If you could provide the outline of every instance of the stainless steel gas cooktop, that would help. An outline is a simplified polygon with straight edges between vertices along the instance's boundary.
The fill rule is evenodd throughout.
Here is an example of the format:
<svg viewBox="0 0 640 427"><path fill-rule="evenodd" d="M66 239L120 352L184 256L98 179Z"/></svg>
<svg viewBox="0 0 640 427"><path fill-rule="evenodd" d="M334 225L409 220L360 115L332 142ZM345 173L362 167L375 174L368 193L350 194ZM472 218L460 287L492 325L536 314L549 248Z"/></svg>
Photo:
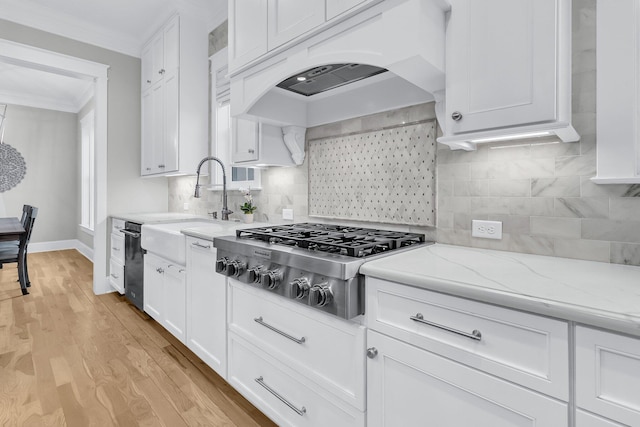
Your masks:
<svg viewBox="0 0 640 427"><path fill-rule="evenodd" d="M432 243L426 242L423 234L326 224L310 223L299 223L237 230L236 236L227 236L213 239L218 252L216 271L250 285L270 291L313 308L347 319L364 313L364 278L359 272L360 267L365 261Z"/></svg>

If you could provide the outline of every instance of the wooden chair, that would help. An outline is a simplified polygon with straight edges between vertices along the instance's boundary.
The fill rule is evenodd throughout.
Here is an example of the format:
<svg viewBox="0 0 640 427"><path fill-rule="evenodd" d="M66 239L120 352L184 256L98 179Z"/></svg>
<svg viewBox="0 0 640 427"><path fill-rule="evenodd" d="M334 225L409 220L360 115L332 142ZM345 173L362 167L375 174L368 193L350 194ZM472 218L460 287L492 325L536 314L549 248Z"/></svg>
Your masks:
<svg viewBox="0 0 640 427"><path fill-rule="evenodd" d="M28 210L24 223L25 232L21 237L17 246L13 245L8 245L0 248L0 268L7 263L18 263L18 272L22 293L24 295L28 294L27 287L31 286L28 274L27 259L28 243L29 243L35 220L39 209L31 206Z"/></svg>
<svg viewBox="0 0 640 427"><path fill-rule="evenodd" d="M24 204L23 207L23 211L22 215L21 220L22 227L26 229L27 219L31 213L33 206ZM8 247L13 246L19 246L20 240L16 240L14 241L8 241L0 242L0 251ZM0 263L0 269L2 268Z"/></svg>

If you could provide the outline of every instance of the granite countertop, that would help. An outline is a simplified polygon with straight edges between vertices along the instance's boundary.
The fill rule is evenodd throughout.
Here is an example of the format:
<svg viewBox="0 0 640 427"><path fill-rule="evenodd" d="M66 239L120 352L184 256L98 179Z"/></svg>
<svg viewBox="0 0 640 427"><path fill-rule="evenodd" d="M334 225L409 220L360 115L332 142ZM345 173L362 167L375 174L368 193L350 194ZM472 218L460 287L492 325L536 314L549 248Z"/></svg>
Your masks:
<svg viewBox="0 0 640 427"><path fill-rule="evenodd" d="M365 275L417 287L527 311L640 336L640 267L580 260L472 248L440 244L435 244L364 263L360 270Z"/></svg>

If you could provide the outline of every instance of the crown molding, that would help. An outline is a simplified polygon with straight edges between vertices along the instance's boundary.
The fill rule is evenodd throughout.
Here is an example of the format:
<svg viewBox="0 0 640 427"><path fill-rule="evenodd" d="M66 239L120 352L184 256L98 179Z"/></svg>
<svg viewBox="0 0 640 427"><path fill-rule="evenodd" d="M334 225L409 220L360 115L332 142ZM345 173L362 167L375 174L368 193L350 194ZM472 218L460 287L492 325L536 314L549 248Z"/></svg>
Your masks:
<svg viewBox="0 0 640 427"><path fill-rule="evenodd" d="M187 13L200 19L206 24L209 31L213 29L227 18L227 7L226 2L216 2L212 4L211 0L177 0L173 2L173 7L169 7L153 21L149 23L141 38L113 30L103 25L97 25L58 11L48 7L25 0L18 1L10 0L0 0L1 18L9 21L106 49L139 58L144 44L171 16L177 13Z"/></svg>

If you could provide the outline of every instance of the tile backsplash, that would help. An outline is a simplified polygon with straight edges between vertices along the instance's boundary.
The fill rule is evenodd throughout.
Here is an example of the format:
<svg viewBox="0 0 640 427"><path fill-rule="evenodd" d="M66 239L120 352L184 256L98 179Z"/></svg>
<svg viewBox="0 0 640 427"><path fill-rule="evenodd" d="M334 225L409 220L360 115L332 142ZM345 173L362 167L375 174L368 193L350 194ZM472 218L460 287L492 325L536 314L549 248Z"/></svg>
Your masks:
<svg viewBox="0 0 640 427"><path fill-rule="evenodd" d="M581 136L580 142L542 145L503 147L482 146L474 152L455 151L438 144L436 156L436 228L380 223L379 227L422 232L442 243L634 265L640 265L640 185L596 185L589 180L596 173L596 55L596 0L573 1L573 18L572 123ZM280 222L282 208L293 208L296 222L318 219L309 217L309 148L304 165L292 168L271 168L262 172L263 189L256 193L257 220ZM434 118L434 104L430 103L307 129L307 141L332 138L337 143L343 137ZM220 192L208 193L202 200L191 199L195 178L170 178L170 211L181 211L184 201L190 202L190 212L205 213L221 206ZM502 220L504 237L501 241L471 238L471 219ZM236 191L229 198L231 208L238 213L242 198ZM360 225L359 221L322 219L323 220ZM361 226L373 226L365 221Z"/></svg>
<svg viewBox="0 0 640 427"><path fill-rule="evenodd" d="M354 134L308 141L309 171L309 214L316 217L338 219L355 219L369 222L435 226L435 160L436 148L435 137L436 123L434 119L425 122Z"/></svg>

